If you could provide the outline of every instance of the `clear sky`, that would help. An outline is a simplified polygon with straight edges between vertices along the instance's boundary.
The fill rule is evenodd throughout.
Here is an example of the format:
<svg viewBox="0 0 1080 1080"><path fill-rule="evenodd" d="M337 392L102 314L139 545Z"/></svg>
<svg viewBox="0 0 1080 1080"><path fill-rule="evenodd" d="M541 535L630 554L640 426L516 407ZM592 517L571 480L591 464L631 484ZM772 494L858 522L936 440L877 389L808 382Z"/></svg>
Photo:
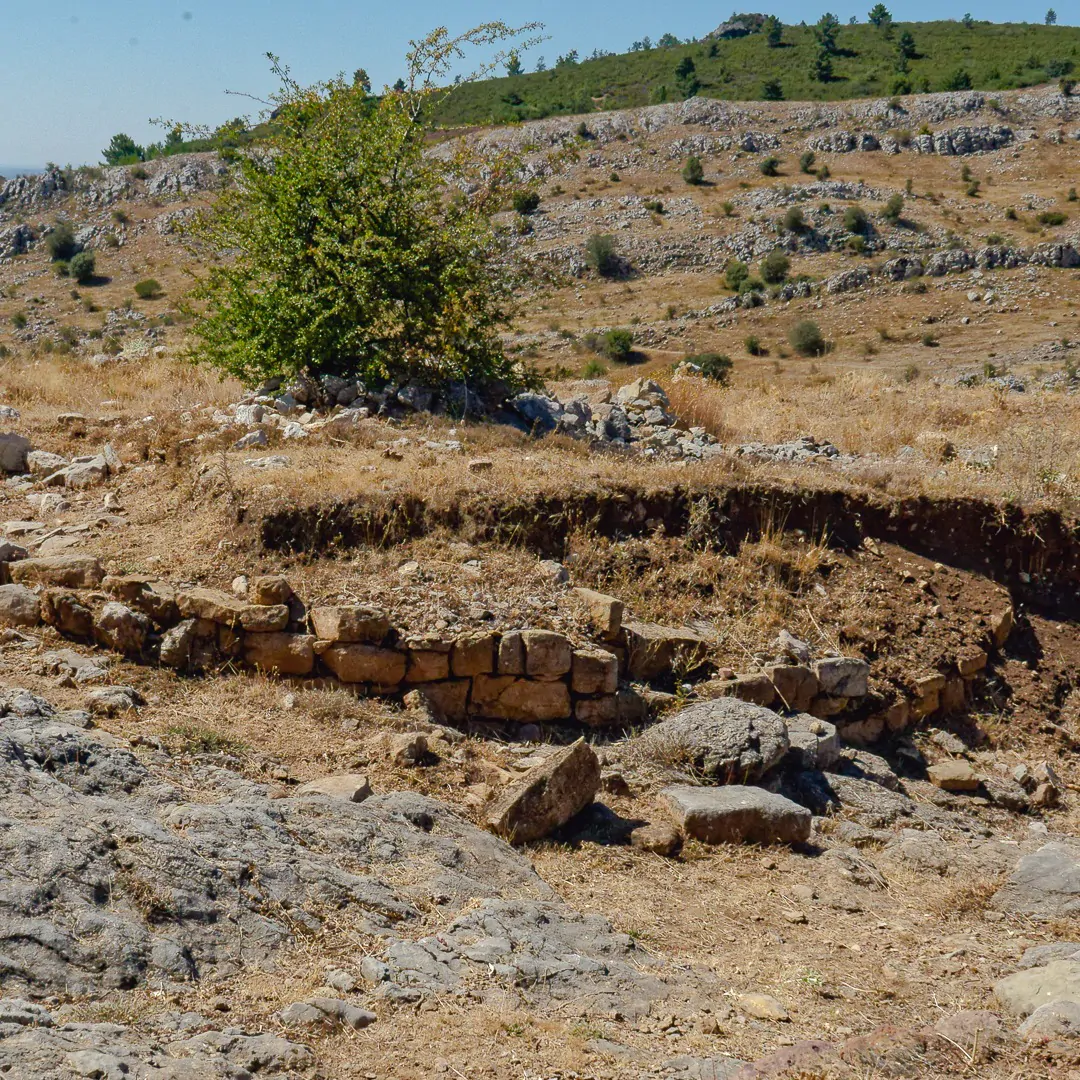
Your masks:
<svg viewBox="0 0 1080 1080"><path fill-rule="evenodd" d="M725 19L732 7L688 0L668 9L652 0L547 0L535 4L469 0L464 2L339 0L37 0L0 0L0 21L4 42L0 76L0 165L94 164L113 133L123 131L144 143L163 137L148 121L153 115L216 125L236 115L257 112L257 106L225 95L227 89L265 96L274 88L263 56L268 50L280 55L304 84L365 66L377 89L399 77L408 41L443 23L454 32L488 19L543 20L550 38L523 59L528 71L540 54L548 59L576 47L583 56L596 48L622 52L636 38L672 32L681 38L702 36ZM1034 10L1003 0L908 0L903 4L887 3L897 20L959 18L969 9L980 19L1042 21L1044 4ZM863 21L874 0L839 5L826 0L813 9L793 0L777 0L745 5L748 10L772 11L786 22L813 21L830 9L844 21L854 13ZM1061 22L1075 22L1075 2L1056 5Z"/></svg>

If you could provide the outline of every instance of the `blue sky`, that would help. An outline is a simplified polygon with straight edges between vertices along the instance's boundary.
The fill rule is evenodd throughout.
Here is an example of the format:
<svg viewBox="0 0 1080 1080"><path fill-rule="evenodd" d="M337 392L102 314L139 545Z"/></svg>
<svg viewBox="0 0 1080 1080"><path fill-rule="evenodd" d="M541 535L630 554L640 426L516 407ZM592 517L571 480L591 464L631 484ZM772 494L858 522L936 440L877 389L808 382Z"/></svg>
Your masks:
<svg viewBox="0 0 1080 1080"><path fill-rule="evenodd" d="M5 44L0 81L0 163L29 166L51 161L79 164L97 162L112 133L123 130L142 143L161 137L148 121L152 115L213 124L258 108L224 94L229 89L264 96L274 88L263 55L270 50L283 57L303 83L364 66L378 87L399 77L408 41L443 23L458 31L485 19L543 20L550 38L524 59L528 70L542 53L549 60L574 47L583 55L597 48L623 51L633 39L670 32L682 38L703 35L727 17L731 7L689 1L666 11L653 0L546 0L533 6L477 0L454 3L415 0L411 3L331 0L214 0L47 0L0 0L0 18ZM1042 19L1044 8L1033 11L999 0L913 1L889 6L897 19L959 18L967 9L983 20ZM785 0L747 8L775 12L785 21L814 21L823 10L833 10L844 22L853 13L863 20L873 0L843 7L823 0L820 9ZM1064 0L1057 8L1060 21L1074 21Z"/></svg>

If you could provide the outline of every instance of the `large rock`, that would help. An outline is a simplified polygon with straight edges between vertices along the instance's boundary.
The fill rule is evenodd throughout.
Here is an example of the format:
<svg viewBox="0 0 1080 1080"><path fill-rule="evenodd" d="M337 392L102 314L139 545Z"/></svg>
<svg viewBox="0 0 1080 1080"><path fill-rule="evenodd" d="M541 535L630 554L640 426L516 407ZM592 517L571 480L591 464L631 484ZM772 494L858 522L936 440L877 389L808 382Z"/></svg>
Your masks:
<svg viewBox="0 0 1080 1080"><path fill-rule="evenodd" d="M338 678L344 682L357 683L362 682L380 686L395 686L404 679L406 670L406 655L398 651L360 643L334 645L322 653L322 660Z"/></svg>
<svg viewBox="0 0 1080 1080"><path fill-rule="evenodd" d="M656 624L624 619L622 627L628 650L627 670L631 678L645 681L669 674L677 667L688 672L699 666L706 656L707 643L698 633L686 628L673 628Z"/></svg>
<svg viewBox="0 0 1080 1080"><path fill-rule="evenodd" d="M676 785L663 790L662 796L685 834L708 844L731 843L801 843L810 839L811 815L808 810L786 798L759 788L734 785L719 787L697 787L686 785Z"/></svg>
<svg viewBox="0 0 1080 1080"><path fill-rule="evenodd" d="M289 608L285 605L265 605L248 603L224 591L207 588L195 588L178 593L176 600L179 614L185 618L201 619L234 629L241 629L252 632L272 632L285 630L289 620Z"/></svg>
<svg viewBox="0 0 1080 1080"><path fill-rule="evenodd" d="M104 578L104 570L99 561L91 556L69 555L56 555L24 559L9 565L9 573L14 583L47 585L70 588L94 588L101 584Z"/></svg>
<svg viewBox="0 0 1080 1080"><path fill-rule="evenodd" d="M578 587L572 591L585 608L590 622L599 634L606 640L613 640L618 637L622 627L624 612L624 602L616 598L584 587Z"/></svg>
<svg viewBox="0 0 1080 1080"><path fill-rule="evenodd" d="M638 739L639 745L657 760L674 765L693 768L706 776L725 783L743 783L760 777L780 761L790 747L787 726L782 717L768 709L732 698L722 698L695 704L653 726Z"/></svg>
<svg viewBox="0 0 1080 1080"><path fill-rule="evenodd" d="M478 675L473 680L470 710L474 715L484 718L514 720L520 722L548 722L568 719L571 714L571 700L568 686L562 681L539 681L511 676L492 676Z"/></svg>
<svg viewBox="0 0 1080 1080"><path fill-rule="evenodd" d="M524 843L540 839L567 822L592 801L600 785L600 765L596 754L582 738L532 768L519 780L502 793L488 811L486 823L492 831L514 843Z"/></svg>
<svg viewBox="0 0 1080 1080"><path fill-rule="evenodd" d="M832 657L814 661L813 668L824 694L841 697L861 697L867 695L868 687L869 665L861 659L840 657Z"/></svg>
<svg viewBox="0 0 1080 1080"><path fill-rule="evenodd" d="M318 639L338 643L361 643L380 645L389 633L390 623L384 612L361 605L314 606L309 613L313 629Z"/></svg>
<svg viewBox="0 0 1080 1080"><path fill-rule="evenodd" d="M109 602L103 606L97 617L94 630L96 640L101 644L116 651L131 654L139 654L144 647L151 627L149 619L143 614L132 610L119 602Z"/></svg>
<svg viewBox="0 0 1080 1080"><path fill-rule="evenodd" d="M268 633L248 633L244 635L243 648L246 663L263 671L286 675L300 676L310 674L313 669L315 660L314 647L315 638L310 635L272 632Z"/></svg>
<svg viewBox="0 0 1080 1080"><path fill-rule="evenodd" d="M462 820L441 804L411 793L370 797L361 803L313 798L271 798L264 787L219 769L205 770L197 785L202 802L192 802L153 761L144 762L106 736L66 724L47 703L23 691L0 691L0 945L5 993L18 996L101 995L112 989L186 982L235 974L241 952L245 968L273 971L284 951L294 947L297 927L315 933L328 913L349 910L362 934L404 933L421 915L409 887L397 885L403 864L431 891L445 898L450 918L469 901L506 892L522 897L551 898L551 892L525 861L500 840ZM259 889L250 887L250 867L258 868Z"/></svg>
<svg viewBox="0 0 1080 1080"><path fill-rule="evenodd" d="M319 795L350 802L362 802L373 794L367 775L359 774L343 774L324 777L306 783L297 788L296 795Z"/></svg>
<svg viewBox="0 0 1080 1080"><path fill-rule="evenodd" d="M548 679L562 677L571 670L572 660L572 646L565 636L555 632L543 630L527 630L521 633L521 637L525 650L525 662L526 674L534 678Z"/></svg>
<svg viewBox="0 0 1080 1080"><path fill-rule="evenodd" d="M37 626L42 622L41 606L38 596L32 591L24 586L16 584L0 585L0 624L11 626Z"/></svg>
<svg viewBox="0 0 1080 1080"><path fill-rule="evenodd" d="M1049 919L1080 915L1080 845L1055 841L1021 858L1005 884L993 897L991 906L1006 913L1026 915Z"/></svg>
<svg viewBox="0 0 1080 1080"><path fill-rule="evenodd" d="M31 444L29 440L20 434L10 433L0 433L0 469L6 473L21 474L27 472L28 467L27 458L31 450Z"/></svg>
<svg viewBox="0 0 1080 1080"><path fill-rule="evenodd" d="M1018 971L994 984L994 994L1006 1009L1015 1014L1027 1016L1043 1005L1062 1000L1080 1001L1080 962L1072 960L1058 960L1041 967Z"/></svg>
<svg viewBox="0 0 1080 1080"><path fill-rule="evenodd" d="M1030 1042L1039 1042L1065 1038L1074 1039L1080 1038L1080 1000L1069 1000L1065 999L1041 1005L1018 1027L1018 1035Z"/></svg>

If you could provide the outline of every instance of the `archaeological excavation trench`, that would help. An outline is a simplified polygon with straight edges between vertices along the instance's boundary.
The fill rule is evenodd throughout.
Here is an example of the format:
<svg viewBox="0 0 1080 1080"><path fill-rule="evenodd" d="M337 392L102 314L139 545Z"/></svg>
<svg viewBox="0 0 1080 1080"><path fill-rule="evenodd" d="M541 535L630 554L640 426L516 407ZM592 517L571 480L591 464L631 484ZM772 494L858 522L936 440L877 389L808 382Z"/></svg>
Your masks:
<svg viewBox="0 0 1080 1080"><path fill-rule="evenodd" d="M1080 616L1080 531L1057 510L1030 510L969 498L892 498L857 492L760 483L725 487L668 487L647 490L609 486L586 492L534 495L496 504L474 493L438 502L417 498L356 499L269 510L261 520L261 539L265 549L315 556L362 546L386 547L442 530L472 540L516 544L547 558L564 557L570 533L580 530L614 541L659 532L732 550L771 531L796 532L848 550L870 540L893 543L919 555L986 576L1003 585L1027 608L1070 621Z"/></svg>

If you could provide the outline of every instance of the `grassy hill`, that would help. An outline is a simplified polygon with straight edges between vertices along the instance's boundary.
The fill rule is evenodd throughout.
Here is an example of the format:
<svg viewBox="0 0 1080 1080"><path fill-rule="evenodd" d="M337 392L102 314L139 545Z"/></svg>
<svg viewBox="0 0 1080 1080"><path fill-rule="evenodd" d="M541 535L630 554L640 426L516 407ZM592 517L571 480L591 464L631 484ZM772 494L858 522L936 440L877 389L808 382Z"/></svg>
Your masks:
<svg viewBox="0 0 1080 1080"><path fill-rule="evenodd" d="M814 78L812 68L819 48L811 26L785 26L780 47L770 48L763 33L753 33L747 37L617 54L556 67L546 71L493 79L457 88L443 103L437 119L445 125L501 123L678 100L683 97L674 70L686 56L693 60L699 95L734 100L762 99L765 82L778 81L787 100L829 100L955 89L958 73L965 73L972 88L989 91L1012 89L1058 79L1080 69L1080 27L1026 24L939 22L894 23L890 35L868 23L842 26L837 37L838 54L832 57L833 77L824 83ZM905 30L913 36L917 55L909 60L907 73L897 71L898 41Z"/></svg>

